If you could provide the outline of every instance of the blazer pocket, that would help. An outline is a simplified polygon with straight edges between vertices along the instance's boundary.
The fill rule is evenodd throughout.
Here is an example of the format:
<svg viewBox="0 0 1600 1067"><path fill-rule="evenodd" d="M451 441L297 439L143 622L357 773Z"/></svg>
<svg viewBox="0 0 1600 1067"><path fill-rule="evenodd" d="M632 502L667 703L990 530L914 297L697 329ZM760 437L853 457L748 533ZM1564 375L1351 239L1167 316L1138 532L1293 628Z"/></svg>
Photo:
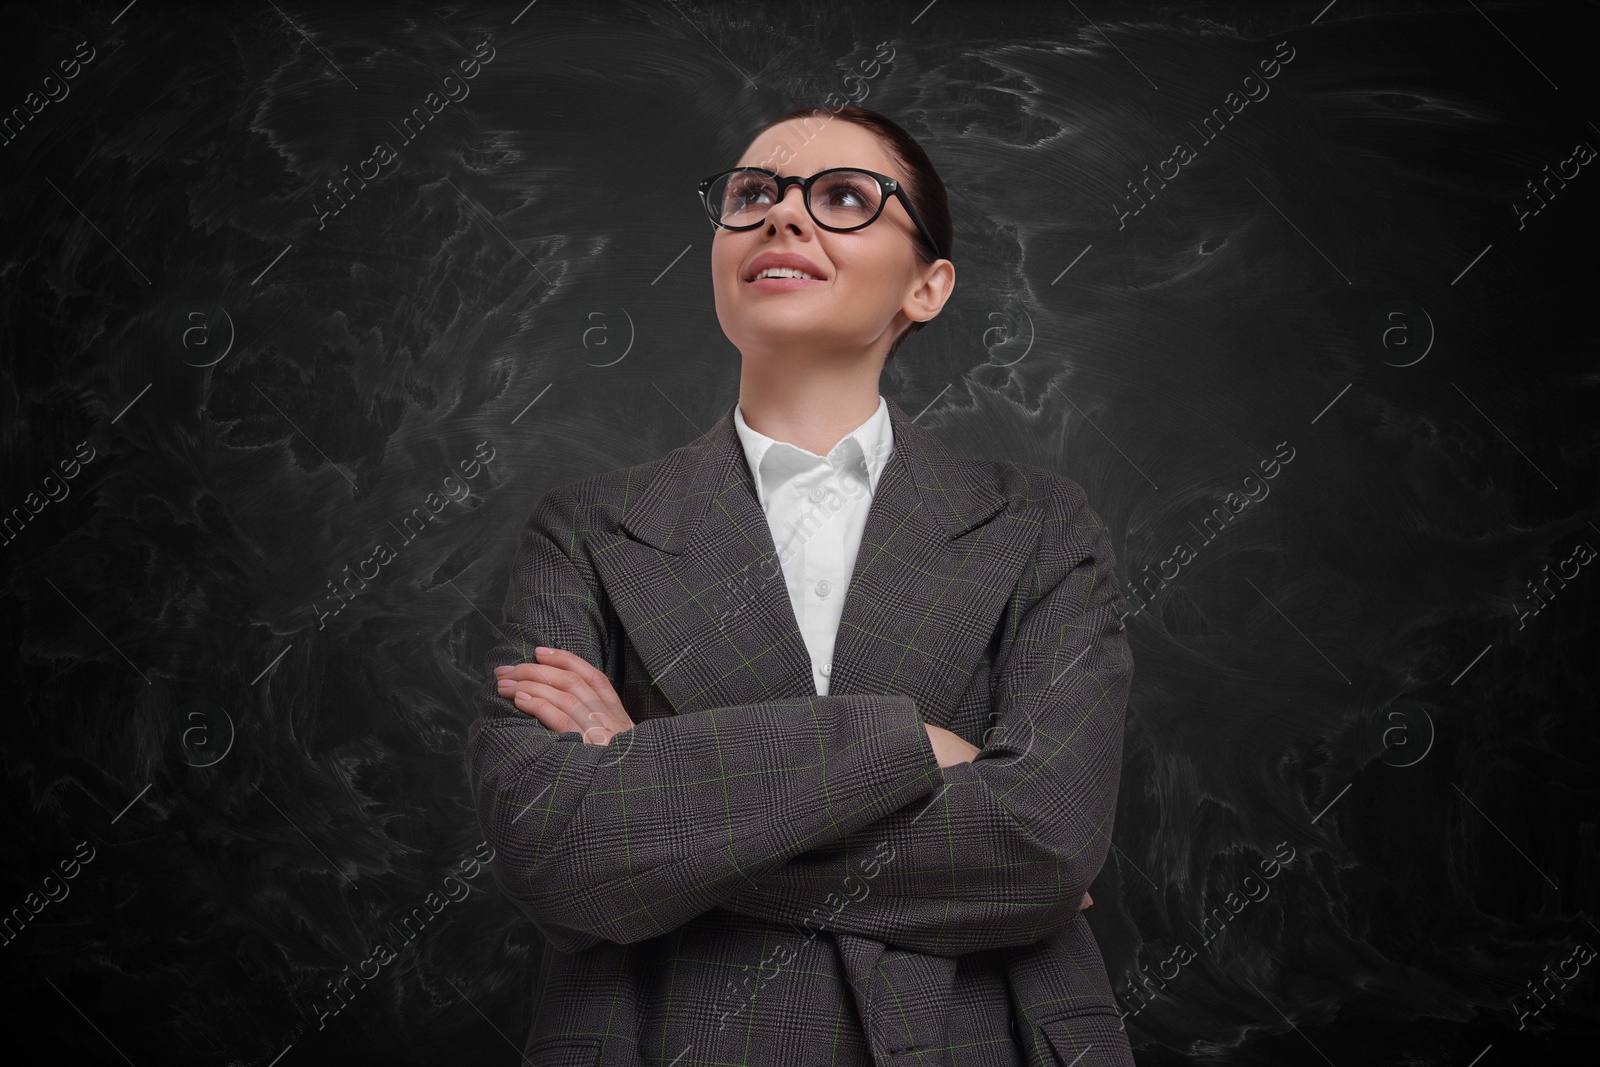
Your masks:
<svg viewBox="0 0 1600 1067"><path fill-rule="evenodd" d="M1061 1067L1107 1067L1133 1064L1124 1027L1118 1012L1097 1007L1078 1012L1061 1015L1038 1024Z"/></svg>
<svg viewBox="0 0 1600 1067"><path fill-rule="evenodd" d="M594 1067L599 1063L600 1045L599 1040L563 1037L543 1040L526 1050L525 1061L535 1067Z"/></svg>

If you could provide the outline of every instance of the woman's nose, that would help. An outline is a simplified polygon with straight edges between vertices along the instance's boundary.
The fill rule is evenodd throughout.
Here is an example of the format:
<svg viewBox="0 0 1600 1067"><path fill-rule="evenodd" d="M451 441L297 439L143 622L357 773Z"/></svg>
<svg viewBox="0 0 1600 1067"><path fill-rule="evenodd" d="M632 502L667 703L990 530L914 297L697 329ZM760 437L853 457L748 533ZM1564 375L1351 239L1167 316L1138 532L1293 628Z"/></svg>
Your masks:
<svg viewBox="0 0 1600 1067"><path fill-rule="evenodd" d="M769 209L766 219L769 225L784 223L793 226L797 226L798 221L808 217L804 191L799 185L792 185L784 190L778 201Z"/></svg>

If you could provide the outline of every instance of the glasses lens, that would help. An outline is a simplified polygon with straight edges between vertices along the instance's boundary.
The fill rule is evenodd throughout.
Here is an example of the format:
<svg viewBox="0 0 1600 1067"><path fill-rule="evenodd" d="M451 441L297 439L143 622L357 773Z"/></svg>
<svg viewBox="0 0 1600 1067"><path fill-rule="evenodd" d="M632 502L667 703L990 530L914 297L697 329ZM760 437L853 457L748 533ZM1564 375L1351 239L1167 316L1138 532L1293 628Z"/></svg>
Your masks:
<svg viewBox="0 0 1600 1067"><path fill-rule="evenodd" d="M810 204L813 215L825 225L846 229L862 226L878 212L882 199L882 190L877 180L866 172L857 170L838 170L823 174L810 189Z"/></svg>
<svg viewBox="0 0 1600 1067"><path fill-rule="evenodd" d="M812 186L810 192L810 208L813 215L822 224L840 229L851 229L864 225L878 213L883 197L882 187L872 175L860 170L836 170L823 174ZM777 201L777 182L768 175L752 169L745 169L720 177L707 191L707 200L717 220L732 226L749 226L760 222Z"/></svg>
<svg viewBox="0 0 1600 1067"><path fill-rule="evenodd" d="M776 201L777 184L770 176L754 170L742 170L720 177L708 190L707 200L719 220L734 226L750 225L761 220Z"/></svg>

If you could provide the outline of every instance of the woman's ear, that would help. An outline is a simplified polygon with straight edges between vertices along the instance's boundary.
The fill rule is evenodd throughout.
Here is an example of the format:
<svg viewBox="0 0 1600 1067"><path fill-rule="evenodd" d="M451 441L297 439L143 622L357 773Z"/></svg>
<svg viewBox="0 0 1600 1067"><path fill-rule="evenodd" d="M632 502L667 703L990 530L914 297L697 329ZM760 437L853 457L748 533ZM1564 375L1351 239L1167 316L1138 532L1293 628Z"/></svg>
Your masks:
<svg viewBox="0 0 1600 1067"><path fill-rule="evenodd" d="M933 263L921 268L918 273L918 278L902 307L904 314L913 321L927 321L937 316L953 291L955 283L954 265L949 259L940 259Z"/></svg>

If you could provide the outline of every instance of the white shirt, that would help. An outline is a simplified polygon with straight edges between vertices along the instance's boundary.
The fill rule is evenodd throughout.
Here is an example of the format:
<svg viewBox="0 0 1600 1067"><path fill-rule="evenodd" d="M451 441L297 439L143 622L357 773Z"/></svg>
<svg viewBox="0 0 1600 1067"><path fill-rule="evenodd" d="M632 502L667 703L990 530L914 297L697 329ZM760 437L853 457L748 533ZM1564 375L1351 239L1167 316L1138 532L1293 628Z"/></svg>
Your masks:
<svg viewBox="0 0 1600 1067"><path fill-rule="evenodd" d="M877 410L865 422L842 438L825 458L787 442L777 441L749 427L736 403L734 421L763 511L767 518L798 626L810 656L818 695L827 695L831 663L845 599L874 492L893 447L893 434L886 401L880 394Z"/></svg>

